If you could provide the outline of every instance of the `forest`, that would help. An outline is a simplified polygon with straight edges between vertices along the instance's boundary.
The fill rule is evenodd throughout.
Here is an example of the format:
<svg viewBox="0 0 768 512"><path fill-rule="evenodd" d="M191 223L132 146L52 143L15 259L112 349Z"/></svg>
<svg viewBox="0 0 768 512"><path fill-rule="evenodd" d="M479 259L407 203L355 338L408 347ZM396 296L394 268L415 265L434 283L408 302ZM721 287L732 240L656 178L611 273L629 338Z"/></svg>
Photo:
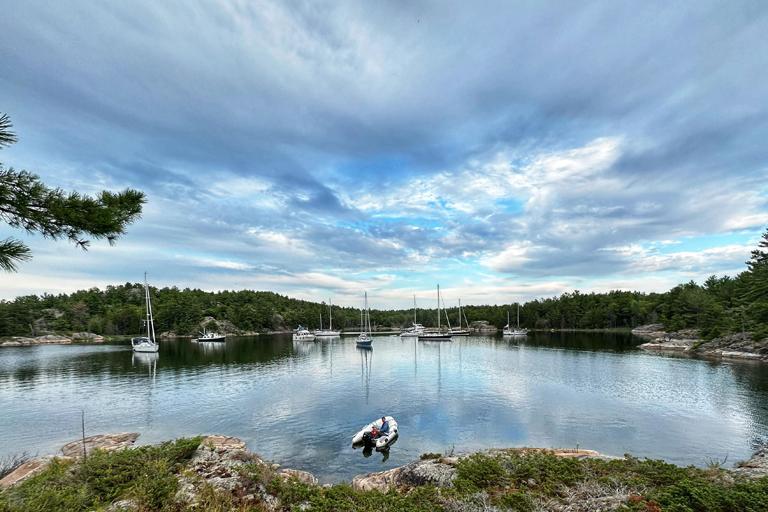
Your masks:
<svg viewBox="0 0 768 512"><path fill-rule="evenodd" d="M582 293L575 291L550 298L533 300L520 305L520 325L534 329L596 329L629 328L651 323L662 323L670 332L692 327L698 329L706 339L735 332L750 331L756 339L768 338L768 231L766 231L750 258L744 271L735 276L711 276L701 284L690 281L663 293L646 293L627 291L613 291L606 293ZM291 329L300 324L312 329L319 327L321 313L327 323L327 304L294 299L273 292L248 290L208 292L197 289L150 288L155 316L156 333L173 332L180 335L197 334L204 319L211 317L222 325L207 325L212 329L234 326L239 332L262 332ZM142 332L145 312L143 288L141 283L126 283L99 289L82 290L70 294L21 296L9 301L0 301L0 336L20 336L85 331L106 335L128 335ZM470 305L463 308L468 322L485 321L499 328L506 324L508 311L515 318L516 304ZM371 323L381 329L408 327L413 320L413 310L371 310ZM359 309L333 306L334 327L354 330L359 324ZM417 322L433 327L436 320L436 309L417 309ZM458 322L458 310L451 307L446 311L453 326Z"/></svg>

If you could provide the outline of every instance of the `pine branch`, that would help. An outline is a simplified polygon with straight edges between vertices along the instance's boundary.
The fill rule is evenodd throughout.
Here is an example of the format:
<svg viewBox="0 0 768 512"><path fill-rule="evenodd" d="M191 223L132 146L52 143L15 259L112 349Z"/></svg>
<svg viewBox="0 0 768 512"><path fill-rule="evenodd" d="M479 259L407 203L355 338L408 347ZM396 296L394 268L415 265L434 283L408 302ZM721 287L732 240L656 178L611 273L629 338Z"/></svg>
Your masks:
<svg viewBox="0 0 768 512"><path fill-rule="evenodd" d="M0 241L0 269L1 269L7 272L15 272L17 269L16 264L31 259L31 250L24 244L17 240L9 238L2 241Z"/></svg>
<svg viewBox="0 0 768 512"><path fill-rule="evenodd" d="M11 130L12 124L8 115L3 113L0 117L0 148L13 144L17 141L16 135Z"/></svg>

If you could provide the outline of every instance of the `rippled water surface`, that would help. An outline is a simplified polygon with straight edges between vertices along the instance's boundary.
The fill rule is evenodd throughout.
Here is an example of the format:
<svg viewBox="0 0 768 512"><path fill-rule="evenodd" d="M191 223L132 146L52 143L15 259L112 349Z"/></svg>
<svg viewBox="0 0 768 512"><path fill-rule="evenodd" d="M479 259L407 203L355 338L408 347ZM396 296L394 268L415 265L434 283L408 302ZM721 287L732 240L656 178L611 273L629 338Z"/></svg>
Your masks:
<svg viewBox="0 0 768 512"><path fill-rule="evenodd" d="M85 409L87 434L136 430L143 444L198 433L223 433L243 438L252 450L283 465L309 470L329 482L410 462L422 453L504 446L586 447L610 454L666 458L674 463L699 465L716 458L732 462L749 456L754 444L768 437L768 367L753 363L715 362L646 354L634 348L638 341L627 335L534 333L522 342L509 342L497 337L472 337L447 343L422 342L394 337L375 337L373 350L357 349L353 338L294 343L288 335L236 338L220 344L164 340L159 355L133 354L127 345L0 348L0 455L20 452L49 453L80 435L80 410ZM364 424L385 413L397 417L402 435L387 457L376 453L369 457L350 447L351 436Z"/></svg>

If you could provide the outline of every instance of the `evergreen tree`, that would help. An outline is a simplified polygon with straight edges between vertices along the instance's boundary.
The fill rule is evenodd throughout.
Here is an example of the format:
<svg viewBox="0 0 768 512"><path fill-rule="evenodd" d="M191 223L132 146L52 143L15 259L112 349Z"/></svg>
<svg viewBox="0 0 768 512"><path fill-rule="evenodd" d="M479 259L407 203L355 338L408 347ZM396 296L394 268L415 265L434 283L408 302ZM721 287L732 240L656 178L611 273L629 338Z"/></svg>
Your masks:
<svg viewBox="0 0 768 512"><path fill-rule="evenodd" d="M66 238L85 250L90 242L85 238L106 239L111 244L125 232L125 227L140 217L145 198L142 192L131 189L116 193L102 190L95 198L74 192L67 193L58 188L49 188L35 175L26 171L18 171L0 165L0 220L15 228L23 229L30 233L37 233L54 240ZM22 241L11 238L0 241L0 268L6 271L15 271L18 263L31 258L30 249ZM16 142L16 136L11 130L12 125L8 116L4 113L0 118L0 148Z"/></svg>

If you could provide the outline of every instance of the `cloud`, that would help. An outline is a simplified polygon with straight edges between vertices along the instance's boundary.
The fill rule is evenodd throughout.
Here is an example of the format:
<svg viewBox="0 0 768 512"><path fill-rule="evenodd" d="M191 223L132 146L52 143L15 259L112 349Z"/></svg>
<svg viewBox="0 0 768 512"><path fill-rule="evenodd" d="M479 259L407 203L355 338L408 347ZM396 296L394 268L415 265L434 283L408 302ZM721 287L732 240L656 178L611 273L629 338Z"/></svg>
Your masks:
<svg viewBox="0 0 768 512"><path fill-rule="evenodd" d="M123 282L148 269L180 285L195 285L202 272L210 286L275 286L280 291L323 289L319 283L301 285L284 276L327 275L341 280L370 273L393 275L392 287L428 289L425 282L470 275L482 282L486 273L532 286L547 282L588 286L590 282L627 282L630 273L686 275L737 269L737 243L719 241L724 234L761 231L768 223L768 91L757 85L767 82L768 7L760 4L730 5L709 1L671 6L564 2L467 4L335 3L208 1L180 9L145 0L126 5L74 1L64 6L32 1L12 4L14 15L0 18L0 90L21 142L2 151L2 161L38 172L49 183L86 192L132 186L148 192L146 214L114 249L74 256L79 268L59 264L47 241L32 241L38 259L21 269L67 282L79 282L81 273L96 282ZM703 250L685 247L690 237L704 238ZM498 301L506 291L493 285L483 289ZM660 249L668 240L679 241L677 255ZM60 274L48 272L42 262L55 266ZM619 249L638 246L642 253Z"/></svg>

